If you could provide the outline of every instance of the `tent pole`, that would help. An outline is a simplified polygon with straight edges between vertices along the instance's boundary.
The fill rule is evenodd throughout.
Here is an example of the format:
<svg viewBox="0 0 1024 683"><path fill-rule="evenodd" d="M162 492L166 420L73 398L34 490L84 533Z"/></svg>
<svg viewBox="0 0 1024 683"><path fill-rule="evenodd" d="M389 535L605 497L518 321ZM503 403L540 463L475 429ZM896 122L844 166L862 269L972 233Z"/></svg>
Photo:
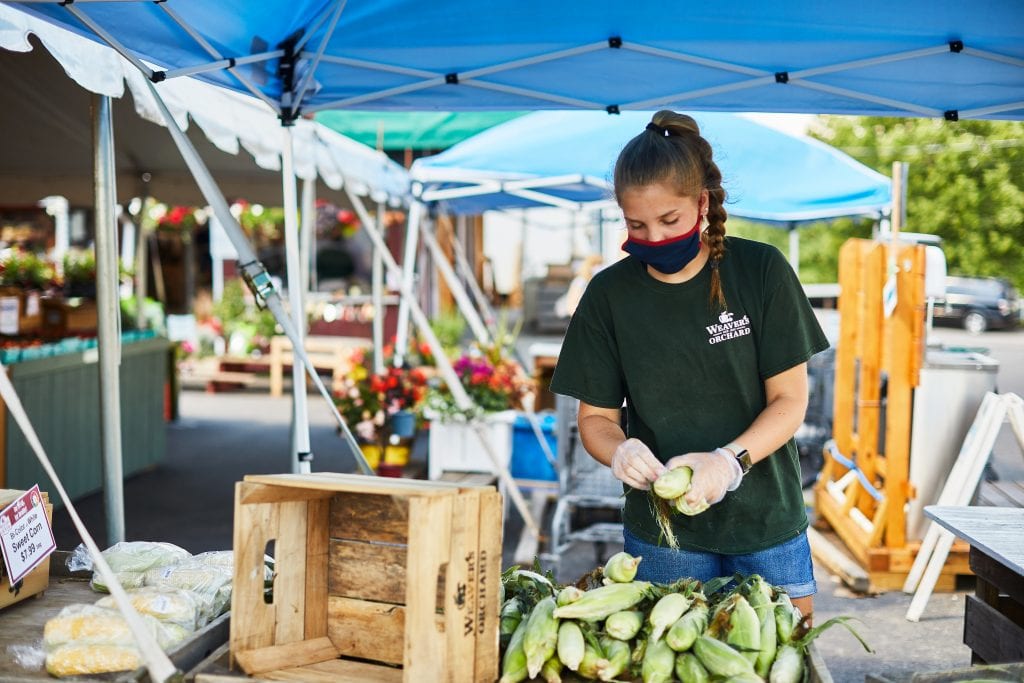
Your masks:
<svg viewBox="0 0 1024 683"><path fill-rule="evenodd" d="M374 374L382 375L385 371L383 350L384 344L384 325L385 313L383 299L383 258L375 244L373 249L372 272L371 276L372 284L372 306L374 312L372 322L372 333L374 353ZM383 236L385 230L385 211L383 203L377 203L377 228Z"/></svg>
<svg viewBox="0 0 1024 683"><path fill-rule="evenodd" d="M799 235L796 221L790 221L787 226L788 232L789 256L789 262L795 273L799 273Z"/></svg>
<svg viewBox="0 0 1024 683"><path fill-rule="evenodd" d="M458 234L453 243L453 251L455 255L456 265L461 272L462 277L467 284L479 311L483 315L485 326L492 331L496 328L496 317L476 278L475 274L468 260L462 238ZM460 215L457 219L461 228L465 228L465 217Z"/></svg>
<svg viewBox="0 0 1024 683"><path fill-rule="evenodd" d="M97 278L97 298L100 405L104 482L104 506L107 522L107 542L112 544L125 540L120 399L120 314L118 298L117 233L115 215L114 143L111 98L106 96L93 95L92 117L93 121L95 237Z"/></svg>
<svg viewBox="0 0 1024 683"><path fill-rule="evenodd" d="M409 312L419 331L429 346L434 356L439 374L446 384L460 410L470 413L477 407L462 384L421 307L414 298L412 280L403 278L401 282L401 296L403 301L408 301ZM502 463L491 445L486 426L480 420L472 420L470 424L491 461L499 478L523 519L526 527L539 538L539 528L516 482L511 476L507 464ZM376 229L370 216L359 197L346 185L344 189L361 220L367 227L367 232L384 259L385 264L392 273L397 274L402 271L388 250L382 236ZM420 202L414 202L413 207L419 206Z"/></svg>
<svg viewBox="0 0 1024 683"><path fill-rule="evenodd" d="M316 238L315 232L316 222L316 178L311 178L303 179L300 211L301 227L299 232L300 244L301 279L302 290L305 296L312 290L313 256Z"/></svg>
<svg viewBox="0 0 1024 683"><path fill-rule="evenodd" d="M415 275L415 265L418 243L419 225L422 219L424 207L419 201L413 201L410 207L405 238L402 267L402 283L411 283ZM402 365L408 344L409 336L409 322L411 301L404 296L400 299L396 335L394 361L397 366Z"/></svg>
<svg viewBox="0 0 1024 683"><path fill-rule="evenodd" d="M420 229L424 243L432 255L436 268L441 274L452 293L458 308L465 317L478 342L487 345L491 343L491 336L469 298L465 289L462 285L437 240L433 228L425 222L421 222Z"/></svg>
<svg viewBox="0 0 1024 683"><path fill-rule="evenodd" d="M344 439L360 471L364 474L372 476L376 474L366 460L350 428L338 411L330 392L324 385L306 352L294 324L286 311L269 275L257 258L238 222L231 213L226 200L191 142L178 125L152 83L146 81L149 90L173 139L204 197L220 222L238 254L239 266L250 288L259 301L264 302L293 344L293 354L302 362L314 384L327 404L340 428Z"/></svg>
<svg viewBox="0 0 1024 683"><path fill-rule="evenodd" d="M303 283L297 218L298 210L294 170L292 125L284 125L282 129L283 140L282 151L282 175L284 208L286 264L290 313L295 327L297 348L304 348L306 325L303 290ZM294 360L297 356L293 348L292 377L292 472L309 473L313 456L310 447L306 376L302 365Z"/></svg>

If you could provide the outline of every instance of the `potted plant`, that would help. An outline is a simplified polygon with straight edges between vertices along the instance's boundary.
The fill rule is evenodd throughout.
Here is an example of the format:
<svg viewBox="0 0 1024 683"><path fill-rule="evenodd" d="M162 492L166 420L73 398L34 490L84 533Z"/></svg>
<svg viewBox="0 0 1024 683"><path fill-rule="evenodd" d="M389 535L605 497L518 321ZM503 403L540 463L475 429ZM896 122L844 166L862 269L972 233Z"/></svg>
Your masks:
<svg viewBox="0 0 1024 683"><path fill-rule="evenodd" d="M4 317L0 334L13 335L33 331L41 325L42 318L41 307L41 293L52 285L54 277L53 267L48 261L31 251L16 248L7 252L0 260L0 306L10 309L12 315Z"/></svg>
<svg viewBox="0 0 1024 683"><path fill-rule="evenodd" d="M363 349L353 351L351 368L335 391L335 404L356 437L369 464L376 469L382 464L401 468L408 460L408 441L415 433L416 424L422 420L420 410L427 386L428 371L420 367L396 367L385 363L385 370L379 374L373 372L372 354Z"/></svg>
<svg viewBox="0 0 1024 683"><path fill-rule="evenodd" d="M67 252L63 259L63 288L65 297L70 298L82 297L95 299L96 295L96 264L95 255L92 250L81 249Z"/></svg>
<svg viewBox="0 0 1024 683"><path fill-rule="evenodd" d="M522 408L524 399L534 390L533 383L520 364L507 356L504 345L497 344L487 347L477 346L461 354L452 364L463 388L473 402L473 409L465 410L458 406L450 389L440 378L435 378L424 401L424 412L430 421L428 478L438 479L444 471L495 471L495 465L481 442L477 430L482 427L488 443L503 467L507 466L511 456L513 429L517 410Z"/></svg>

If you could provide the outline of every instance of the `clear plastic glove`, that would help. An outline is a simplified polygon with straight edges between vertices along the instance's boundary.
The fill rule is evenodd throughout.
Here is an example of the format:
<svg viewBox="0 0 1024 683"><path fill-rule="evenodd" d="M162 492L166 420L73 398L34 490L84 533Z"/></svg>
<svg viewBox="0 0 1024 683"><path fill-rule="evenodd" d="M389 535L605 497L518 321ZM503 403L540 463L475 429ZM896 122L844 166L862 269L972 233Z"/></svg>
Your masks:
<svg viewBox="0 0 1024 683"><path fill-rule="evenodd" d="M635 489L648 490L652 482L668 469L657 459L647 445L638 439L630 438L620 444L616 449L612 457L610 465L614 476Z"/></svg>
<svg viewBox="0 0 1024 683"><path fill-rule="evenodd" d="M719 451L715 452L693 452L674 457L667 462L666 466L671 469L688 465L692 470L691 487L683 497L690 506L697 507L704 501L710 505L720 502L727 493L739 487L743 476L742 469L738 461L727 452Z"/></svg>

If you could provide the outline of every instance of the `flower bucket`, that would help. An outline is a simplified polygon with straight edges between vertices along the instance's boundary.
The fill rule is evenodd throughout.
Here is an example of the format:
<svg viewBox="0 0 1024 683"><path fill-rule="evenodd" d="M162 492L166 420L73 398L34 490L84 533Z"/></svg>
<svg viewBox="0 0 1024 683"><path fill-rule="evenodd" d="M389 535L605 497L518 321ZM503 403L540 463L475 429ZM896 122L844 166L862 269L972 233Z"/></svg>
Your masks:
<svg viewBox="0 0 1024 683"><path fill-rule="evenodd" d="M436 480L446 471L469 472L496 472L495 466L477 435L472 423L464 421L448 420L444 421L434 420L430 424L428 450L428 479ZM481 420L484 425L487 440L502 466L507 468L510 461L516 412L511 410L487 414Z"/></svg>
<svg viewBox="0 0 1024 683"><path fill-rule="evenodd" d="M362 443L359 446L362 453L368 464L372 469L376 469L380 463L381 459L381 449L379 445L372 443Z"/></svg>

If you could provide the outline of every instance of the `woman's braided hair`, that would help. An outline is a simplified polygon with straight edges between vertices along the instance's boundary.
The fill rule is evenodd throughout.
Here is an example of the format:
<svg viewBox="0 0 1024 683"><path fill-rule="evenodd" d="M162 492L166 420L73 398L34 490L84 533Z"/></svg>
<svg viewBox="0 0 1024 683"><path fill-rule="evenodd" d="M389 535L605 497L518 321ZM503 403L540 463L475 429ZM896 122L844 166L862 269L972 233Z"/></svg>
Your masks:
<svg viewBox="0 0 1024 683"><path fill-rule="evenodd" d="M712 271L710 298L724 308L725 302L718 266L725 252L724 242L727 213L724 207L726 193L722 186L721 172L713 160L712 148L706 139L701 136L698 124L692 117L663 109L656 113L647 129L627 143L617 159L614 171L614 185L616 197L619 201L625 189L663 183L677 189L680 196L698 198L702 189L709 193L708 225L701 238L709 248Z"/></svg>

